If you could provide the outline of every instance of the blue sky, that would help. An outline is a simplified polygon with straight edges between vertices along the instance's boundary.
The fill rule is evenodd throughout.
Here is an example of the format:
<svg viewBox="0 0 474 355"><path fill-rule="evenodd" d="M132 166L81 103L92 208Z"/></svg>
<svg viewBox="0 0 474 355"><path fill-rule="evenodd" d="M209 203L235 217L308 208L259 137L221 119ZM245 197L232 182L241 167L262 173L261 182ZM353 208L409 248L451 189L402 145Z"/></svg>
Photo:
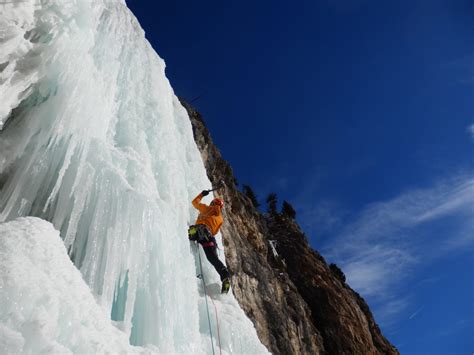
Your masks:
<svg viewBox="0 0 474 355"><path fill-rule="evenodd" d="M128 5L134 11L154 48L167 63L167 75L176 93L188 100L199 97L193 104L203 115L215 142L231 165L239 182L251 185L262 200L270 191L291 202L298 212L297 218L315 247L330 261L341 266L351 285L367 300L384 333L403 354L465 354L474 352L473 256L474 241L474 2L465 0L370 1L366 0L273 1L176 1L154 5L149 2L129 0Z"/></svg>

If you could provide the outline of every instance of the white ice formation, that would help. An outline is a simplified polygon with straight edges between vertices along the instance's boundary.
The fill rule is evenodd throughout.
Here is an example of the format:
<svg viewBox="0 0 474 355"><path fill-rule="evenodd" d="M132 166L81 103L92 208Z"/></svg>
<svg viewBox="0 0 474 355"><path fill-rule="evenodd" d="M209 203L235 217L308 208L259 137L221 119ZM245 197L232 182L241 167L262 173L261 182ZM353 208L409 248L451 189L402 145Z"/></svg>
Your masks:
<svg viewBox="0 0 474 355"><path fill-rule="evenodd" d="M0 354L40 354L58 353L65 354L121 353L144 353L145 349L130 346L126 334L113 326L106 311L97 304L89 288L82 278L80 272L72 263L67 254L59 234L50 223L38 218L28 217L5 223L0 223L0 284L2 292L0 294Z"/></svg>
<svg viewBox="0 0 474 355"><path fill-rule="evenodd" d="M13 254L1 261L0 338L18 340L5 344L0 341L6 353L36 353L35 344L54 351L81 352L73 345L81 343L93 352L140 351L181 354L202 353L266 353L251 322L245 315L232 295L222 296L212 291L212 284L218 283L218 275L204 259L203 266L215 306L209 302L211 330L208 323L206 301L200 281L196 277L199 267L196 251L187 240L186 229L197 215L190 202L199 191L210 186L200 154L193 139L192 129L186 112L177 99L164 73L165 65L145 39L143 31L123 0L35 0L0 2L0 222L6 223L0 228L0 252ZM27 340L31 314L24 312L23 298L11 299L19 287L29 294L25 296L35 304L43 304L41 316L47 329L40 332L42 341L33 344ZM15 219L24 216L35 216L51 222L60 233L65 249L88 286L89 296L64 260L50 227L36 219ZM68 279L77 314L73 317L58 309L59 297ZM57 273L42 273L40 279L47 288L28 277L36 275L33 261L52 257L37 268L65 267ZM19 237L18 245L37 250L38 255L20 255L8 246ZM17 257L24 261L17 285L7 275L16 270L13 262ZM101 327L103 342L87 336L91 327ZM72 319L78 329L61 329ZM128 349L123 347L123 339L129 339ZM63 334L75 334L73 341ZM109 351L102 346L110 343Z"/></svg>

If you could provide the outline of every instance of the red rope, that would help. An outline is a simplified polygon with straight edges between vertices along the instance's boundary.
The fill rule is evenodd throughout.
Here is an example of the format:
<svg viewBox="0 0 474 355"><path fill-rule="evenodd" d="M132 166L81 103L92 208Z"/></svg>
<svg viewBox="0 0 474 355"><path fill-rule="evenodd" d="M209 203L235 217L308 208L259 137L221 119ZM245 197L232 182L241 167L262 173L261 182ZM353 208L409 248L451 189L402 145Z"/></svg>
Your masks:
<svg viewBox="0 0 474 355"><path fill-rule="evenodd" d="M220 355L222 355L221 343L220 336L220 330L218 316L217 308L211 296L209 296L213 305L215 309L216 324L218 336L219 352ZM201 256L199 248L199 246L196 247L199 249L197 249L199 257L201 275L202 279L202 283L204 287L204 291L206 299L207 299L208 295L207 288L204 278L204 276L202 268ZM211 334L211 342L212 340L212 332Z"/></svg>

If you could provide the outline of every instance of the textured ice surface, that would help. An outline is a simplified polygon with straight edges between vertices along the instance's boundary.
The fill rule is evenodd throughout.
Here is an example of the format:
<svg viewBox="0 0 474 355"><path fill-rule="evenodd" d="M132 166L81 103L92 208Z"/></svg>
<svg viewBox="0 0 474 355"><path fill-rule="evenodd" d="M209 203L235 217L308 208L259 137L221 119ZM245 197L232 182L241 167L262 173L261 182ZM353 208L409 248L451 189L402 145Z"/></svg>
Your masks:
<svg viewBox="0 0 474 355"><path fill-rule="evenodd" d="M3 128L0 134L0 222L30 215L50 221L60 232L69 255L93 293L100 307L107 311L115 325L128 334L131 344L145 346L152 343L160 352L175 353L211 352L211 345L204 296L197 278L197 259L186 237L187 226L197 215L189 203L200 190L210 187L199 152L194 142L189 118L174 94L164 73L165 65L145 39L143 31L123 1L12 1L0 5L0 124ZM219 326L220 342L223 353L261 353L266 351L257 338L255 330L230 293L225 297L215 295ZM218 274L204 261L204 272L209 284L218 283ZM214 347L218 346L215 311L210 304Z"/></svg>
<svg viewBox="0 0 474 355"><path fill-rule="evenodd" d="M5 223L0 223L0 302L0 354L40 353L67 353L88 354L108 352L113 353L145 353L144 349L130 346L126 335L112 325L105 310L98 306L89 288L69 258L59 235L50 223L38 218L28 217Z"/></svg>

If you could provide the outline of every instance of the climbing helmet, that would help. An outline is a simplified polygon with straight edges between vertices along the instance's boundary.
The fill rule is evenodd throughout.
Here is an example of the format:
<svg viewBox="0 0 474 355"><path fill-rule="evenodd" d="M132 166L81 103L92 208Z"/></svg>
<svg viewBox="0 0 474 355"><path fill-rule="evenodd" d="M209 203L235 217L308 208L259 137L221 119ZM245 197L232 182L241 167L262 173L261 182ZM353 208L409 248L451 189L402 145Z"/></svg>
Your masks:
<svg viewBox="0 0 474 355"><path fill-rule="evenodd" d="M218 198L214 198L211 203L211 205L216 205L222 207L224 206L224 201L222 199Z"/></svg>

